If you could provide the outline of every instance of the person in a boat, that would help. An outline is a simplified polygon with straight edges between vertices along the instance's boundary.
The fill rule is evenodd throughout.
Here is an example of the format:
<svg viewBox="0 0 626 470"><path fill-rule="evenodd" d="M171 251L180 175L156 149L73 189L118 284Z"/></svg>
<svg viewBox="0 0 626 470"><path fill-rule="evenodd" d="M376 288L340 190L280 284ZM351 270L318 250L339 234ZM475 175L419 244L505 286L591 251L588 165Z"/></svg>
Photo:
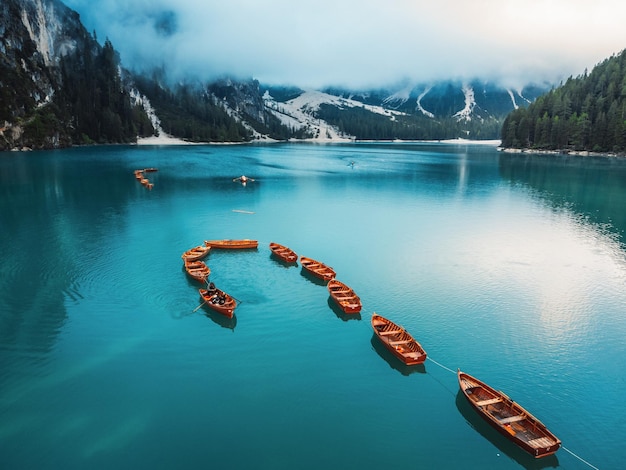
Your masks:
<svg viewBox="0 0 626 470"><path fill-rule="evenodd" d="M245 183L251 181L256 181L252 178L247 177L244 175L241 176L233 179L234 182L238 182Z"/></svg>

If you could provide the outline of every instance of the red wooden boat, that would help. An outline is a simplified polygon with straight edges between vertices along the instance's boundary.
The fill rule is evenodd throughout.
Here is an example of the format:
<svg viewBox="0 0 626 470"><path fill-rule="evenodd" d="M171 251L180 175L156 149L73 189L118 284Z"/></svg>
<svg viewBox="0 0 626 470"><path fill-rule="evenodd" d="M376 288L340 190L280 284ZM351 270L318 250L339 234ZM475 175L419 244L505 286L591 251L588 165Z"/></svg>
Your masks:
<svg viewBox="0 0 626 470"><path fill-rule="evenodd" d="M213 248L228 249L250 249L258 247L258 240L244 239L235 240L233 239L224 239L222 240L205 240L205 245Z"/></svg>
<svg viewBox="0 0 626 470"><path fill-rule="evenodd" d="M336 274L334 270L330 267L320 262L307 257L301 256L300 260L302 267L315 276L325 281L328 281L334 278Z"/></svg>
<svg viewBox="0 0 626 470"><path fill-rule="evenodd" d="M375 333L384 345L388 349L397 357L407 365L415 365L424 363L427 357L427 354L420 344L402 327L387 319L375 313L373 313L371 321L372 327Z"/></svg>
<svg viewBox="0 0 626 470"><path fill-rule="evenodd" d="M188 275L199 282L205 284L210 274L210 268L202 261L191 261L185 260L185 269Z"/></svg>
<svg viewBox="0 0 626 470"><path fill-rule="evenodd" d="M188 261L197 261L207 256L211 248L205 245L201 245L190 249L184 252L181 256L183 260Z"/></svg>
<svg viewBox="0 0 626 470"><path fill-rule="evenodd" d="M199 288L199 292L204 304L216 311L227 317L232 318L237 304L234 298L219 289L217 289L213 283L209 283L208 289Z"/></svg>
<svg viewBox="0 0 626 470"><path fill-rule="evenodd" d="M298 255L294 251L287 247L283 245L277 244L279 243L270 242L269 247L273 254L282 260L287 263L297 263Z"/></svg>
<svg viewBox="0 0 626 470"><path fill-rule="evenodd" d="M357 313L361 311L362 307L361 300L351 288L336 279L331 279L328 283L327 287L331 296L333 299L345 313Z"/></svg>
<svg viewBox="0 0 626 470"><path fill-rule="evenodd" d="M561 441L548 430L545 425L521 406L512 400L505 394L492 388L483 382L470 375L458 370L457 374L460 388L470 404L479 414L485 420L500 433L536 458L546 457L557 452L561 445Z"/></svg>

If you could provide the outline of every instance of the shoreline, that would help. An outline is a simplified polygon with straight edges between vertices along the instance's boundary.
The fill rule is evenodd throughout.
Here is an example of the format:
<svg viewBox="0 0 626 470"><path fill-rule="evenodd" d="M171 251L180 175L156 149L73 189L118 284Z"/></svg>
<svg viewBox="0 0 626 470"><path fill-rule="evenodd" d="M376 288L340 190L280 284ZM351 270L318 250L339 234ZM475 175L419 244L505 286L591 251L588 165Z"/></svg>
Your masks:
<svg viewBox="0 0 626 470"><path fill-rule="evenodd" d="M134 145L140 146L147 145L232 145L290 143L336 144L365 143L422 143L433 144L437 143L448 144L473 145L482 145L499 146L502 141L493 139L487 140L474 140L459 138L455 139L435 140L402 140L398 139L388 140L364 139L299 139L277 140L267 138L265 139L256 139L246 142L192 142L166 135L138 138Z"/></svg>
<svg viewBox="0 0 626 470"><path fill-rule="evenodd" d="M506 153L515 154L547 155L579 156L584 157L594 157L617 158L626 158L626 153L606 152L581 151L569 150L545 150L525 148L526 149L508 148L498 147L498 151Z"/></svg>
<svg viewBox="0 0 626 470"><path fill-rule="evenodd" d="M16 147L4 150L0 150L0 152L21 152L55 150L74 148L78 147L101 146L108 145L113 146L117 145L144 146L174 146L223 145L260 145L284 143L294 143L328 145L339 145L361 143L382 144L386 143L391 144L435 144L458 145L484 145L498 147L498 150L509 151L512 153L521 153L520 149L503 149L499 148L501 140L474 140L459 138L455 139L435 140L409 140L391 139L387 140L365 139L299 139L277 140L268 138L258 139L242 142L193 142L167 135L159 135L161 136L142 137L138 137L136 142L122 143L109 143L77 144L65 147L43 148Z"/></svg>

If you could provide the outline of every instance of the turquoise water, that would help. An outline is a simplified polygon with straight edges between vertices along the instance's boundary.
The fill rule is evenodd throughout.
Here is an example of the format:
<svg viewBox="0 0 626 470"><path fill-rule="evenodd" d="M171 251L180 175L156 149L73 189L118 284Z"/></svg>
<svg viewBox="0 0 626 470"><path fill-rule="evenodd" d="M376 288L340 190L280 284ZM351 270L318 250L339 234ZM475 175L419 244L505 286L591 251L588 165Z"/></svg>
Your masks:
<svg viewBox="0 0 626 470"><path fill-rule="evenodd" d="M210 468L299 469L342 468L591 468L614 469L624 467L626 356L626 244L626 160L505 155L491 147L436 144L382 144L322 145L279 144L266 146L106 147L0 155L0 467L8 469ZM565 445L554 457L535 461L483 423L459 396L455 372L459 368L502 390L540 418ZM210 253L211 280L241 301L232 322L201 307L196 284L183 273L180 254L206 239L258 238L258 250ZM355 316L342 315L330 301L325 286L302 274L300 266L285 266L270 256L269 241L287 245L300 254L328 263L362 298L363 312ZM375 341L369 321L374 310L409 329L433 359L420 368L403 368ZM150 192L134 180L133 169L158 166ZM231 181L242 173L257 180L245 186Z"/></svg>

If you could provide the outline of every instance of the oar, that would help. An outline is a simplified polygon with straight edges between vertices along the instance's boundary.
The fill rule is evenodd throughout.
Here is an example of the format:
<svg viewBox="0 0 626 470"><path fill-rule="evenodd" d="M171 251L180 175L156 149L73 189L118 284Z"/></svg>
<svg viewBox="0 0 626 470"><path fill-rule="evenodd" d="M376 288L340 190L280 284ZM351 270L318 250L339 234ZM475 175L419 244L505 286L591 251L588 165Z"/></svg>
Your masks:
<svg viewBox="0 0 626 470"><path fill-rule="evenodd" d="M206 302L204 300L202 303L195 308L192 312L193 313L194 313L202 307Z"/></svg>
<svg viewBox="0 0 626 470"><path fill-rule="evenodd" d="M193 310L192 313L194 313L200 309L206 302L206 300L205 300ZM208 287L209 281L209 276L207 276L206 281Z"/></svg>

